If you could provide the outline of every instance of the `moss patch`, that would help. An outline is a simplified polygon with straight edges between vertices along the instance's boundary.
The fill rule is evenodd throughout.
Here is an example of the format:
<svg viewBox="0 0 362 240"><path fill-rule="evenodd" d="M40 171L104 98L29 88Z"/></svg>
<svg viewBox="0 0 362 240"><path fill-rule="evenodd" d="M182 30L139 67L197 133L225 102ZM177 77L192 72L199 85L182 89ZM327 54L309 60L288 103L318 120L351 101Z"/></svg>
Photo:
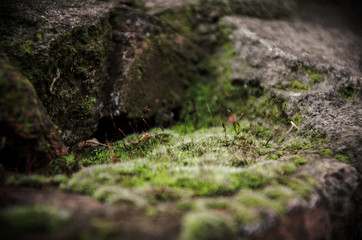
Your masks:
<svg viewBox="0 0 362 240"><path fill-rule="evenodd" d="M356 92L354 88L350 87L344 87L346 88L342 88L339 92L340 96L345 99L349 100L353 100L356 94Z"/></svg>
<svg viewBox="0 0 362 240"><path fill-rule="evenodd" d="M236 239L236 228L233 222L229 219L224 216L218 214L213 212L203 212L197 213L191 213L185 216L183 220L183 228L181 236L181 240L202 240L213 239L217 240L226 239Z"/></svg>
<svg viewBox="0 0 362 240"><path fill-rule="evenodd" d="M302 83L295 79L289 79L289 82L291 83L283 84L277 84L275 87L275 88L285 90L294 90L298 91L298 90L302 91L306 91L310 90L310 86L306 85L307 84L302 84Z"/></svg>
<svg viewBox="0 0 362 240"><path fill-rule="evenodd" d="M0 219L2 232L5 236L9 233L13 234L28 233L32 232L47 233L59 230L68 219L69 215L67 212L61 211L51 207L41 206L34 206L32 207L16 207L4 209L0 212Z"/></svg>
<svg viewBox="0 0 362 240"><path fill-rule="evenodd" d="M306 71L308 75L311 80L311 84L313 85L324 81L323 76L323 75L310 69L307 69Z"/></svg>

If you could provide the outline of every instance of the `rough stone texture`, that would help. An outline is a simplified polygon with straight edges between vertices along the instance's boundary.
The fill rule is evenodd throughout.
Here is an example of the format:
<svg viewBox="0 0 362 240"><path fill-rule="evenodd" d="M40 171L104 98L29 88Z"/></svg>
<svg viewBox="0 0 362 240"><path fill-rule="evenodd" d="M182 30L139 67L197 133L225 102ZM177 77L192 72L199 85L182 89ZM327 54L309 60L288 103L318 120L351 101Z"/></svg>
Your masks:
<svg viewBox="0 0 362 240"><path fill-rule="evenodd" d="M299 10L299 14L286 20L265 20L241 16L226 16L220 22L234 31L230 36L233 56L227 60L231 67L231 81L236 84L244 84L248 86L260 85L264 90L285 99L288 104L286 112L291 119L297 116L303 117L297 133L314 138L322 137L333 151L348 156L345 160L355 167L348 166L336 160L322 160L319 155L306 154L309 164L300 172L314 177L320 184L316 192L308 203L296 202L292 204L287 219L278 222L271 216L263 226L247 226L241 230L253 239L360 239L361 217L360 196L362 164L361 160L362 148L362 134L361 87L362 73L361 69L362 43L361 37L349 20L343 12L332 6L306 5ZM305 86L289 87L292 81L297 81Z"/></svg>
<svg viewBox="0 0 362 240"><path fill-rule="evenodd" d="M4 165L7 169L13 170L30 172L36 169L47 170L46 167L50 160L67 154L67 151L46 112L33 87L29 81L13 68L8 65L2 60L0 60L0 133L1 137L0 156L0 163Z"/></svg>
<svg viewBox="0 0 362 240"><path fill-rule="evenodd" d="M183 38L151 16L118 3L103 3L92 0L82 1L64 1L6 1L1 3L1 13L0 30L4 38L0 46L10 63L18 68L21 73L31 81L52 120L60 128L62 138L66 145L73 149L76 143L89 138L96 133L101 140L116 138L114 132L121 128L131 129L127 122L144 117L143 109L147 104L150 108L147 117L153 116L157 113L168 112L178 106L182 87L185 81L185 64L188 60L186 48L191 50L190 46L184 43ZM99 120L104 117L105 125L114 125L115 128L99 131ZM143 126L136 130L143 130Z"/></svg>
<svg viewBox="0 0 362 240"><path fill-rule="evenodd" d="M262 18L279 18L288 16L294 13L296 6L296 1L292 0L230 0L230 6L233 12L239 14L257 17Z"/></svg>
<svg viewBox="0 0 362 240"><path fill-rule="evenodd" d="M235 29L230 37L233 44L233 52L235 56L230 61L232 72L232 81L246 83L258 82L263 88L287 99L288 103L287 113L291 117L298 113L302 113L303 119L300 129L300 133L305 134L317 133L324 134L333 142L332 148L338 152L352 151L355 158L359 158L362 152L361 143L361 120L362 116L361 107L361 45L362 41L358 34L351 30L345 17L332 7L321 8L316 6L302 10L303 15L287 20L263 20L245 17L225 17L222 21L224 25ZM277 86L290 83L294 79L310 88L309 92L299 89L284 89ZM321 75L321 82L313 83L310 72ZM345 90L350 92L351 98L345 99L342 95ZM322 18L315 15L323 13ZM357 164L360 171L360 161Z"/></svg>

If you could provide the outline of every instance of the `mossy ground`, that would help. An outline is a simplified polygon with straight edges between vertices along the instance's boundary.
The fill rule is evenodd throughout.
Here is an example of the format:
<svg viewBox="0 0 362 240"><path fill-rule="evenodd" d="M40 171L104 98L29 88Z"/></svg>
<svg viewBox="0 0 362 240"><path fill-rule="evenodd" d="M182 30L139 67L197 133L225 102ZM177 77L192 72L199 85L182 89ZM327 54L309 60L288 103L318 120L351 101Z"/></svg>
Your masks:
<svg viewBox="0 0 362 240"><path fill-rule="evenodd" d="M181 238L185 240L198 239L235 239L243 227L256 223L266 222L270 216L284 217L287 213L287 202L292 199L303 201L307 200L318 184L312 177L300 174L299 170L308 164L307 150L313 149L320 152L322 156L330 157L334 153L322 147L320 139L299 137L297 128L292 128L291 121L299 126L303 120L300 114L289 116L285 113L286 105L285 101L264 90L258 82L232 82L230 64L233 57L232 43L226 42L211 56L203 64L208 72L194 77L186 92L179 121L169 129L154 128L149 130L147 138L143 139L143 133L135 133L119 141L75 152L63 159L54 160L52 164L54 177L35 175L29 176L14 175L7 178L6 184L12 186L44 188L48 187L67 192L88 195L101 202L111 205L141 209L141 217L154 218L165 212L177 213L182 216L182 229ZM193 9L185 8L186 16L174 25L184 36L188 36L193 26L190 18ZM279 87L287 90L308 91L310 87L295 80L287 80L288 84ZM39 215L38 209L26 209L26 214L10 213L10 216L20 220ZM109 234L116 231L112 220L94 222ZM80 119L87 116L94 103L95 98L88 98L81 110L86 115L79 115ZM313 72L308 72L313 84L321 82L323 77ZM26 41L22 51L29 54L32 44ZM66 170L79 170L68 176L61 174ZM58 214L47 214L53 219L61 219ZM92 238L88 232L83 232L85 239ZM346 98L354 95L347 92ZM69 46L70 38L64 46ZM84 32L84 38L90 33ZM173 16L164 15L168 19Z"/></svg>
<svg viewBox="0 0 362 240"><path fill-rule="evenodd" d="M254 223L262 223L267 221L269 216L283 216L287 213L286 202L291 199L307 200L317 183L310 177L298 174L298 170L308 163L303 154L308 149L317 149L320 144L298 135L296 128L290 130L292 121L299 125L302 120L300 115L288 117L285 112L286 105L283 100L266 92L256 83L231 84L230 79L230 72L227 67L228 59L232 57L230 46L227 42L221 49L223 54L217 53L207 64L218 67L206 74L194 78L186 93L179 122L168 129L153 128L148 131L148 136L144 139L144 133L135 133L119 141L90 148L74 153L63 159L55 160L53 173L58 174L67 169L81 169L69 177L58 175L51 177L33 175L24 177L12 176L7 179L7 184L12 186L53 187L62 191L88 195L99 201L110 205L135 207L143 210L144 217L154 217L163 212L175 212L183 216L181 238L186 239L208 239L214 235L218 239L234 239L238 229Z"/></svg>

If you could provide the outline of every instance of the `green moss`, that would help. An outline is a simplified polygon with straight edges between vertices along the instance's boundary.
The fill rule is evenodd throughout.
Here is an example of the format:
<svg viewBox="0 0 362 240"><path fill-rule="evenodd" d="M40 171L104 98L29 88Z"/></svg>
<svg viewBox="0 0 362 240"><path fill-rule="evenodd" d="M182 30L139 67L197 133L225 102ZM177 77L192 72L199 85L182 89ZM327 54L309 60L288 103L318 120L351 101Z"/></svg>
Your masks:
<svg viewBox="0 0 362 240"><path fill-rule="evenodd" d="M196 208L195 204L193 202L187 201L179 201L177 204L177 208L178 210L186 212L187 211L195 210Z"/></svg>
<svg viewBox="0 0 362 240"><path fill-rule="evenodd" d="M68 220L69 216L68 212L61 211L51 207L43 206L33 206L31 207L16 207L4 209L0 213L0 222L2 222L0 229L4 230L6 234L7 233L11 233L16 235L20 233L40 232L41 233L53 232L61 228L66 221Z"/></svg>
<svg viewBox="0 0 362 240"><path fill-rule="evenodd" d="M213 212L198 212L194 213L190 213L185 216L182 221L182 227L181 240L204 240L213 239L217 240L226 239L233 240L231 239L236 239L236 227L234 223L229 219L225 216L219 215Z"/></svg>
<svg viewBox="0 0 362 240"><path fill-rule="evenodd" d="M298 167L302 165L304 165L308 162L302 157L297 155L298 156L293 156L292 158L288 159L293 162L296 167Z"/></svg>
<svg viewBox="0 0 362 240"><path fill-rule="evenodd" d="M299 113L298 113L294 115L292 119L295 124L299 127L301 124L303 120L303 116Z"/></svg>
<svg viewBox="0 0 362 240"><path fill-rule="evenodd" d="M356 162L356 159L353 152L351 151L344 151L342 152L336 153L335 157L342 162L348 164L352 164L353 166Z"/></svg>
<svg viewBox="0 0 362 240"><path fill-rule="evenodd" d="M324 147L319 147L318 149L327 157L329 157L333 155L333 151L330 149L322 148Z"/></svg>
<svg viewBox="0 0 362 240"><path fill-rule="evenodd" d="M229 203L226 201L211 201L206 203L206 207L212 209L225 209L229 207Z"/></svg>
<svg viewBox="0 0 362 240"><path fill-rule="evenodd" d="M287 89L293 90L297 90L306 91L310 90L310 86L309 86L305 84L300 83L298 80L294 79L289 79L290 83L286 84L277 84L275 87L275 88L285 90L289 90Z"/></svg>
<svg viewBox="0 0 362 240"><path fill-rule="evenodd" d="M272 210L276 212L281 215L285 212L285 208L283 202L281 201L273 200L272 198L268 198L263 194L262 194L248 190L245 190L238 193L236 201L242 205L248 208L261 209L267 209Z"/></svg>
<svg viewBox="0 0 362 240"><path fill-rule="evenodd" d="M261 217L257 209L247 207L239 203L235 204L233 204L230 209L233 213L235 221L240 224L245 224L243 225L249 224L253 222L256 222L261 220Z"/></svg>
<svg viewBox="0 0 362 240"><path fill-rule="evenodd" d="M27 55L31 55L33 54L32 47L34 43L30 40L26 40L24 43L20 44L18 48L19 48L19 50L18 54L21 56L25 57Z"/></svg>
<svg viewBox="0 0 362 240"><path fill-rule="evenodd" d="M163 22L168 24L173 27L172 28L176 29L179 34L192 38L193 34L192 31L195 27L195 20L193 10L193 6L189 5L187 5L183 7L175 10L171 10L166 12L163 12L159 17Z"/></svg>
<svg viewBox="0 0 362 240"><path fill-rule="evenodd" d="M323 75L310 69L307 69L306 71L308 75L311 80L311 84L313 85L324 81L323 76Z"/></svg>
<svg viewBox="0 0 362 240"><path fill-rule="evenodd" d="M32 175L12 174L6 180L6 185L17 187L41 188L43 187L58 186L63 183L67 182L67 177L64 175L55 175L50 177L42 175L38 175L36 174Z"/></svg>
<svg viewBox="0 0 362 240"><path fill-rule="evenodd" d="M286 186L290 188L297 193L297 195L301 197L302 198L307 199L311 193L312 192L313 184L312 184L309 182L303 181L302 179L294 178L280 178L279 181L281 184Z"/></svg>
<svg viewBox="0 0 362 240"><path fill-rule="evenodd" d="M283 148L283 150L287 150L291 151L295 152L293 151L305 150L313 148L313 146L312 142L306 139L295 138L291 138L293 139L288 140Z"/></svg>
<svg viewBox="0 0 362 240"><path fill-rule="evenodd" d="M121 204L134 205L132 206L144 207L147 205L147 201L140 195L131 191L128 189L118 186L109 186L105 185L98 188L96 190L93 194L93 196L96 200L104 202L111 204L117 204L117 205Z"/></svg>
<svg viewBox="0 0 362 240"><path fill-rule="evenodd" d="M356 92L354 88L350 87L346 87L342 88L339 92L340 96L345 99L349 100L353 100L356 94Z"/></svg>

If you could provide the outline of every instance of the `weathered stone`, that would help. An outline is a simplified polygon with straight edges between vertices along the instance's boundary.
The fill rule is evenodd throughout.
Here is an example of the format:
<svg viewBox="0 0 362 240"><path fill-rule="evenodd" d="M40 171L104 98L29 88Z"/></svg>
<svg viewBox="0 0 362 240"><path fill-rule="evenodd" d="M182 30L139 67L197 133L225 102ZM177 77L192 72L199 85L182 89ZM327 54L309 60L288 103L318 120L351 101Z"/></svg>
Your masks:
<svg viewBox="0 0 362 240"><path fill-rule="evenodd" d="M302 13L285 20L267 20L238 16L226 16L221 21L221 25L231 29L230 41L214 55L219 58L216 62L222 62L217 70L219 83L228 79L234 84L252 88L260 85L263 90L286 101L286 112L290 120L298 119L298 134L324 141L338 159L353 166L349 166L334 159L324 159L320 155L304 152L303 157L308 159L308 163L300 173L312 177L318 181L320 185L308 202L298 201L291 201L287 219L279 220L274 216L268 216L264 224L241 227L240 231L246 239L358 239L360 235L361 219L360 196L362 164L361 159L362 149L361 142L362 120L361 83L362 78L360 57L362 53L360 47L362 42L359 32L355 30L348 17L332 6L307 5L298 10Z"/></svg>
<svg viewBox="0 0 362 240"><path fill-rule="evenodd" d="M279 18L288 16L294 13L296 6L296 0L230 0L230 6L233 12L239 14L257 17L262 18Z"/></svg>
<svg viewBox="0 0 362 240"><path fill-rule="evenodd" d="M120 134L118 128L131 129L127 121L138 121L144 117L143 109L146 105L150 107L147 117L153 116L157 113L170 110L178 107L180 95L188 73L185 63L188 59L187 52L191 53L191 49L184 39L154 17L118 3L103 3L91 0L85 1L72 1L65 0L56 2L42 1L25 2L21 1L6 1L1 3L1 31L5 37L0 46L13 65L31 81L53 122L60 128L62 138L67 146L73 148L74 144L95 135L103 140L107 137L111 140ZM107 125L116 126L104 131L99 129L99 121L102 117ZM144 122L142 126L137 130L144 130Z"/></svg>
<svg viewBox="0 0 362 240"><path fill-rule="evenodd" d="M327 135L327 139L331 140L331 148L340 153L351 152L353 160L359 158L362 152L361 143L361 123L362 113L360 109L361 103L361 71L359 58L362 53L360 47L362 42L360 37L348 27L348 21L332 7L325 14L325 18L318 18L315 12L308 8L304 9L304 17L295 17L289 20L265 20L243 17L226 17L222 20L224 25L235 29L229 38L233 44L234 57L229 59L231 68L231 80L248 84L259 83L264 89L284 98L288 101L287 113L291 118L301 113L303 120L299 132L305 135L318 133ZM354 162L361 171L361 162ZM334 26L328 19L334 19Z"/></svg>
<svg viewBox="0 0 362 240"><path fill-rule="evenodd" d="M0 163L10 170L24 171L29 172L40 169L44 171L51 160L67 154L67 151L60 138L53 124L50 120L45 109L37 96L36 92L31 83L12 67L0 59L0 134L1 138L0 157Z"/></svg>

